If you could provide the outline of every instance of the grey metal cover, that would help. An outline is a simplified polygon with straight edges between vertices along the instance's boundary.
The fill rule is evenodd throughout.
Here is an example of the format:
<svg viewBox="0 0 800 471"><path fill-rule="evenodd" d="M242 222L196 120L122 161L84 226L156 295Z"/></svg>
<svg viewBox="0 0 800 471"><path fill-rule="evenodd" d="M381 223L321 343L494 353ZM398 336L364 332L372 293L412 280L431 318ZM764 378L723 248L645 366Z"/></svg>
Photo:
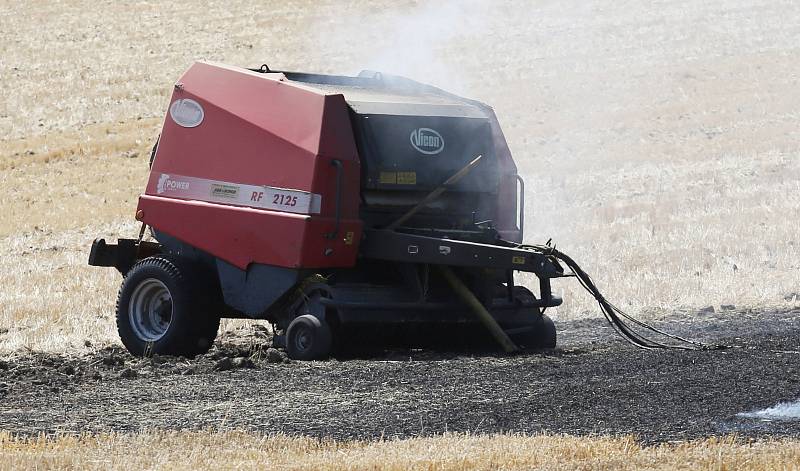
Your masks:
<svg viewBox="0 0 800 471"><path fill-rule="evenodd" d="M481 192L495 192L498 184L498 170L495 155L490 118L478 103L405 78L363 71L358 77L350 77L295 73L284 73L288 78L330 93L341 93L352 110L352 123L362 164L362 189L374 190L425 191L436 187L478 155L484 156L479 165L452 189L458 191Z"/></svg>

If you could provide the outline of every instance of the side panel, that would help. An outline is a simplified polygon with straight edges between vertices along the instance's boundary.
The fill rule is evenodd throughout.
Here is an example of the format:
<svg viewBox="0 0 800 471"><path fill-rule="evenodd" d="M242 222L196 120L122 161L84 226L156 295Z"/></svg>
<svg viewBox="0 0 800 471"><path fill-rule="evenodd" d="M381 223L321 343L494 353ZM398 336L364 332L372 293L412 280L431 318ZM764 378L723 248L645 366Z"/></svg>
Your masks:
<svg viewBox="0 0 800 471"><path fill-rule="evenodd" d="M151 226L243 269L252 263L298 268L348 267L355 264L361 227L358 216L360 167L346 103L340 94L330 94L288 81L280 74L262 74L222 65L200 62L193 65L176 84L162 131L145 194L139 200L140 219ZM271 191L284 188L286 197L314 197L315 209L280 208L278 202L271 207L260 200L237 197L226 203L223 196L255 192L259 186ZM185 123L171 112L183 99L193 107ZM336 225L336 191L340 191L340 230L334 238L330 236ZM191 184L204 181L225 182L204 185L198 194ZM334 160L341 162L342 174L338 181Z"/></svg>
<svg viewBox="0 0 800 471"><path fill-rule="evenodd" d="M302 271L293 269L259 264L251 264L247 270L242 270L218 259L217 268L224 298L227 305L249 316L254 317L260 315L297 283L301 279Z"/></svg>
<svg viewBox="0 0 800 471"><path fill-rule="evenodd" d="M495 153L499 167L500 179L498 191L495 227L504 239L514 242L522 243L524 228L518 226L517 222L518 216L518 184L516 177L518 171L495 113L490 107L481 104L490 119L493 139L495 147Z"/></svg>
<svg viewBox="0 0 800 471"><path fill-rule="evenodd" d="M355 114L354 119L361 152L362 165L366 178L363 184L365 189L400 191L432 191L478 156L483 155L481 162L459 182L451 187L453 191L497 193L498 171L492 143L492 133L489 121L484 118L427 116L367 115ZM416 135L436 144L432 150L414 146L413 139Z"/></svg>
<svg viewBox="0 0 800 471"><path fill-rule="evenodd" d="M154 228L221 259L243 270L252 262L294 268L319 268L335 266L349 266L353 263L351 253L360 238L361 230L360 221L342 221L339 237L327 240L324 235L333 229L333 221L328 218L313 218L309 216L249 208L228 206L200 201L187 201L144 195L139 198L139 207L144 213L143 220ZM348 244L345 236L351 231L353 235Z"/></svg>

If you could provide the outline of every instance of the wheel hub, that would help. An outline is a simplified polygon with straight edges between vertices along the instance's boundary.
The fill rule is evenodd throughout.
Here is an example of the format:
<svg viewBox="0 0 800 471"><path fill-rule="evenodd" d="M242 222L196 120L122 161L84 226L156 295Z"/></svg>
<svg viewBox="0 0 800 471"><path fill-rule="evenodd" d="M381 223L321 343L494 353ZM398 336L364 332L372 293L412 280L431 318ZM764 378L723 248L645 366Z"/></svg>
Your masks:
<svg viewBox="0 0 800 471"><path fill-rule="evenodd" d="M303 351L307 350L313 342L312 335L309 329L303 327L297 334L295 341L295 345L299 351Z"/></svg>
<svg viewBox="0 0 800 471"><path fill-rule="evenodd" d="M152 342L161 339L166 333L171 323L173 312L173 301L169 290L163 282L154 278L149 278L142 281L132 293L129 305L129 318L131 327L136 335L143 341Z"/></svg>

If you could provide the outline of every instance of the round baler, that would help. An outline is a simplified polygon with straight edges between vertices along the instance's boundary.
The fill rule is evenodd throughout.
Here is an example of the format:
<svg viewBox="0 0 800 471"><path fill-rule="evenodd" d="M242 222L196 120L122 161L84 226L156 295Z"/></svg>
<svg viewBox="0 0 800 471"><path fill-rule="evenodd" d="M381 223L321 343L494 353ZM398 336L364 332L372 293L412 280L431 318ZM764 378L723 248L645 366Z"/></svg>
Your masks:
<svg viewBox="0 0 800 471"><path fill-rule="evenodd" d="M207 351L216 335L221 317L268 319L275 327L274 342L295 359L322 359L336 349L365 344L449 345L490 339L506 349L555 347L555 328L543 311L562 302L551 293L550 279L565 275L555 256L521 245L524 219L524 187L493 111L487 106L405 78L366 71L352 77L240 68L198 61L175 84L163 128L153 153L149 180L135 213L143 228L137 239L119 239L115 245L96 239L90 254L90 265L116 267L124 276L117 303L117 324L123 343L135 355L161 354L192 355ZM534 273L540 281L536 294L514 282L517 271ZM142 240L148 225L155 241Z"/></svg>

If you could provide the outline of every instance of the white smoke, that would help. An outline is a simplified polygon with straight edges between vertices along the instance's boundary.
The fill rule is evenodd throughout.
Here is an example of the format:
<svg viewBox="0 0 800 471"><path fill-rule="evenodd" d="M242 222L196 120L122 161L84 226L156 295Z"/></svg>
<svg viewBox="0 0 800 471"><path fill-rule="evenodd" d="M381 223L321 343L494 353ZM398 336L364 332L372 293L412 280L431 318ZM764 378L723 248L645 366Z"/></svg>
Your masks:
<svg viewBox="0 0 800 471"><path fill-rule="evenodd" d="M474 0L415 4L404 4L383 12L370 12L347 15L330 24L318 25L314 28L317 32L315 44L323 57L328 56L334 60L325 65L336 73L356 74L364 69L404 76L441 87L451 92L462 93L468 88L467 71L479 69L482 58L466 53L463 45L479 41L486 36L492 3Z"/></svg>
<svg viewBox="0 0 800 471"><path fill-rule="evenodd" d="M765 409L756 411L737 414L738 416L743 417L759 419L776 420L795 420L800 419L800 400L793 402L787 402L779 403L772 407Z"/></svg>

